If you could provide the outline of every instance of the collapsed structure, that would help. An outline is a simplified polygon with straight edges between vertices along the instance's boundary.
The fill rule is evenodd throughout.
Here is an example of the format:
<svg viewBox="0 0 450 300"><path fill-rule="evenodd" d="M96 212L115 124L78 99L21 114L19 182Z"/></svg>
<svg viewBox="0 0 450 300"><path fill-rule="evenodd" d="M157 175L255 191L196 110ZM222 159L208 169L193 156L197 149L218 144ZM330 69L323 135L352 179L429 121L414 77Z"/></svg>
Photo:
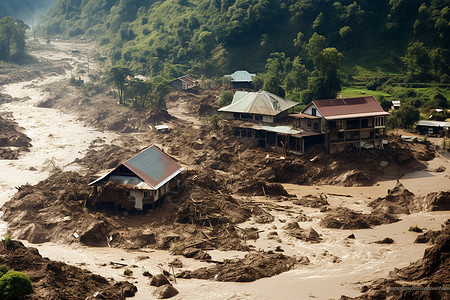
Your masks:
<svg viewBox="0 0 450 300"><path fill-rule="evenodd" d="M220 108L219 112L223 112L225 118L232 121L234 136L255 139L260 147L267 147L271 146L280 147L295 153L302 153L308 148L315 145L324 145L329 152L342 151L347 147L366 148L371 148L375 147L382 148L385 141L385 117L390 114L383 110L377 100L372 96L352 98L317 100L313 101L297 114L288 114L289 110L299 103L291 101L265 91L253 92L245 92L237 91L230 105Z"/></svg>
<svg viewBox="0 0 450 300"><path fill-rule="evenodd" d="M186 75L179 77L171 82L172 88L176 90L186 90L194 88L198 86L198 81L187 75Z"/></svg>
<svg viewBox="0 0 450 300"><path fill-rule="evenodd" d="M129 210L133 209L142 210L150 205L153 208L156 202L178 187L181 184L180 173L185 169L172 158L156 146L151 146L118 166L114 169L88 185L95 187L95 199L94 204L99 203L110 203L114 205L117 211L122 209Z"/></svg>

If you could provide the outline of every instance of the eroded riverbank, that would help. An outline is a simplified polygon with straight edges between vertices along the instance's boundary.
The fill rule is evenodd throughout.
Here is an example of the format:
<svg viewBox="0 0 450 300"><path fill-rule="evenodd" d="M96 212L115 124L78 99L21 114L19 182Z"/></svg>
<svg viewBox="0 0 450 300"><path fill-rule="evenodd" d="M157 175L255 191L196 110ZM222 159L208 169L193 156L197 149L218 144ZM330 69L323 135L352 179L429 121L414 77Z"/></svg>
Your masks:
<svg viewBox="0 0 450 300"><path fill-rule="evenodd" d="M174 299L271 299L338 298L343 294L354 296L359 294L361 285L379 277L384 277L395 267L402 267L421 257L427 245L414 243L416 234L408 231L409 226L417 226L435 231L450 215L445 212L424 212L398 216L403 220L396 223L377 226L370 229L338 230L321 227L320 222L324 214L319 208L304 207L293 204L293 200L271 197L232 195L242 203L261 207L273 217L273 221L263 224L256 222L254 218L237 225L241 228L255 227L258 235L256 240L248 239L246 243L253 250L275 251L278 247L287 255L308 257L310 264L299 266L292 270L273 277L261 279L251 283L231 283L193 279L177 279L175 286L181 293ZM97 145L108 144L117 136L123 137L132 135L124 133L118 134L107 133L88 127L77 121L75 116L52 109L34 107L48 96L40 87L45 84L68 78L64 76L51 76L43 80L6 85L5 91L17 97L30 96L30 100L5 105L1 107L12 111L17 121L32 139L32 150L16 161L0 161L1 165L9 176L1 176L2 191L0 196L6 201L15 193L15 187L27 183L34 184L48 176L49 171L41 171L45 160L52 159L59 166L64 166L65 170L75 170L83 172L76 164L69 164L77 158L82 158L93 141ZM167 251L145 248L138 251L126 251L121 249L85 247L75 242L70 246L51 243L33 244L45 256L83 267L101 275L135 282L139 289L136 299L147 299L154 288L148 285L148 279L141 274L145 269L155 274L160 272L158 264L167 269L168 263L178 257L184 265L183 269L195 269L209 264L171 254ZM299 198L309 194L318 195L325 194L332 208L342 206L363 212L370 211L366 204L377 197L382 197L397 184L395 180L385 180L368 187L284 184L285 189ZM450 167L446 161L435 159L429 162L428 169L408 174L401 179L402 183L415 194L424 196L428 193L448 189ZM320 243L312 243L289 236L283 226L292 221L298 222L302 228L314 228L321 237ZM152 141L166 142L166 148L193 167L192 161L205 161L210 153L201 153L192 158L170 143L174 136L154 136ZM220 261L225 258L242 257L246 252L227 252L212 250L210 254L213 260ZM128 219L135 227L142 226L155 227L153 223L140 216L132 216ZM203 148L204 140L194 138L195 144L191 145L190 139L184 146L193 148L195 155ZM395 243L387 245L373 243L388 237L392 238ZM123 277L123 270L128 267L133 270L133 278ZM282 159L276 154L270 153L272 162L276 166ZM445 165L446 171L438 173L432 172L434 166ZM231 160L235 152L220 156L223 161ZM127 223L122 215L114 215L111 219ZM276 232L279 239L269 239L271 232ZM306 216L306 220L298 221L297 217L302 213ZM111 261L127 265L117 268L117 264L110 265ZM142 144L148 143L145 136L141 132ZM228 175L222 170L221 175L231 176L234 171L230 170ZM65 55L55 54L55 59L62 59ZM159 211L151 212L155 221ZM159 229L170 231L170 225ZM207 196L220 197L220 192ZM347 239L352 232L356 239ZM76 228L66 234L71 237ZM199 137L207 135L202 132Z"/></svg>

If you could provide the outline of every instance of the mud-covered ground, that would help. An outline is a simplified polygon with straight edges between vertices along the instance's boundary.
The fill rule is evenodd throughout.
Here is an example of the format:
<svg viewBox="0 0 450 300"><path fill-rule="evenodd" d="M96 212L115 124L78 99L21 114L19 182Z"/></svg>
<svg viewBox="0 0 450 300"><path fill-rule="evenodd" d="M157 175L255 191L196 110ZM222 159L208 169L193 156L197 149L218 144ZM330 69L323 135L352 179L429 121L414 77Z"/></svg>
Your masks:
<svg viewBox="0 0 450 300"><path fill-rule="evenodd" d="M9 269L13 269L27 274L33 285L34 293L25 299L99 299L95 295L101 295L101 299L123 299L134 295L136 291L136 287L128 282L118 282L110 281L103 277L82 269L59 262L55 262L41 256L36 248L26 248L21 242L15 241L8 243L2 241L0 244L0 265L4 265Z"/></svg>
<svg viewBox="0 0 450 300"><path fill-rule="evenodd" d="M434 245L426 250L422 259L411 263L408 267L393 270L387 279L380 279L367 286L362 287L363 295L356 298L342 297L341 300L350 299L448 299L450 292L450 219L442 225L442 230L433 232L428 232L422 236L432 236L432 241Z"/></svg>
<svg viewBox="0 0 450 300"><path fill-rule="evenodd" d="M217 128L210 127L204 118L216 111L219 91L197 89L190 92L173 92L166 98L167 110L151 110L137 111L119 105L108 87L99 82L84 86L72 86L68 80L49 84L43 89L48 96L36 106L47 108L54 108L77 116L78 120L90 126L117 133L120 137L110 144L101 140L93 141L87 154L72 163L81 166L79 171L60 172L56 169L53 175L37 184L18 187L18 192L3 208L3 216L13 237L35 243L51 242L132 249L150 248L169 250L173 253L212 262L212 267L186 271L178 275L184 278L216 279L226 281L250 281L278 274L309 263L307 256L258 251L250 241L259 240L262 225L272 226L272 231L267 234L269 239L279 242L278 252L284 251L280 233L307 243L322 243L323 237L320 233L322 228L351 229L368 228L398 222L403 214L450 209L447 189L427 195L414 195L399 183L391 187L385 196L369 201L363 212L347 207L337 207L328 203L337 199L332 193L299 197L289 194L282 185L286 183L309 186L329 185L349 187L372 186L383 180L393 180L411 172L426 169L428 161L434 158L434 152L425 144L404 142L397 136L389 136L389 143L384 150L355 151L330 155L321 147L312 148L302 156L294 156L280 149L263 149L255 147L251 142L233 137L230 123L222 119ZM153 143L159 146L186 168L183 187L162 201L159 207L145 213L131 212L126 215L94 207L93 191L87 184L97 178L100 172L113 168ZM206 252L214 249L247 251L249 256L231 261L212 261ZM166 134L155 132L153 125L167 123L172 131ZM281 222L278 213L289 214L293 219L277 229L275 222ZM314 228L304 228L302 222L318 219ZM58 63L56 69L68 67L64 59ZM339 263L341 259L329 253L332 263ZM264 202L254 201L255 197L264 198ZM311 215L311 207L317 210Z"/></svg>
<svg viewBox="0 0 450 300"><path fill-rule="evenodd" d="M17 159L21 151L28 151L28 148L31 147L31 139L24 133L24 129L18 126L11 115L7 113L0 113L0 159Z"/></svg>

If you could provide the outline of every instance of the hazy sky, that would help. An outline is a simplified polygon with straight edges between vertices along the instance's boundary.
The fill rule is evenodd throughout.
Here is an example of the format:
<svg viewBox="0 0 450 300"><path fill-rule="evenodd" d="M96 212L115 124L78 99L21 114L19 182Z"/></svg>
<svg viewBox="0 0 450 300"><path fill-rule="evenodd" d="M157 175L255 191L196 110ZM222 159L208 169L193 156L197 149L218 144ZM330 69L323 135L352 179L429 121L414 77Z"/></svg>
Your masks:
<svg viewBox="0 0 450 300"><path fill-rule="evenodd" d="M56 0L0 0L0 17L5 17L3 16L9 15L22 20L30 26L31 26L32 18L35 25L45 13L55 4Z"/></svg>

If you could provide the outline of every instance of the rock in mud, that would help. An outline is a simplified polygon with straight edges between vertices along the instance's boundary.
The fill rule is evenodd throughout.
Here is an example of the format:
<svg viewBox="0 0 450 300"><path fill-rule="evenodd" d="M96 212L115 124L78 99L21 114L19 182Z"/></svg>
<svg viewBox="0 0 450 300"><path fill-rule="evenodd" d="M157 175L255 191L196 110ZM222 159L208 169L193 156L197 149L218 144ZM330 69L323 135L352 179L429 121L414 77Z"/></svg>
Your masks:
<svg viewBox="0 0 450 300"><path fill-rule="evenodd" d="M439 167L433 170L433 172L439 173L447 171L445 170L447 169L443 166L439 166Z"/></svg>
<svg viewBox="0 0 450 300"><path fill-rule="evenodd" d="M338 185L342 185L347 187L354 186L369 186L374 184L375 183L375 179L373 178L365 172L360 170L350 170L336 177L332 180L332 184Z"/></svg>
<svg viewBox="0 0 450 300"><path fill-rule="evenodd" d="M391 238L387 237L388 238L383 238L385 239L377 241L374 243L379 244L393 244L394 242L395 241Z"/></svg>
<svg viewBox="0 0 450 300"><path fill-rule="evenodd" d="M153 276L151 281L150 284L152 286L161 287L159 286L168 285L166 284L170 285L170 283L168 279L162 274L158 274L158 275Z"/></svg>
<svg viewBox="0 0 450 300"><path fill-rule="evenodd" d="M318 196L308 195L304 196L301 198L293 201L293 204L314 208L321 208L321 207L329 205L329 204L327 200L327 196L325 194L321 194Z"/></svg>
<svg viewBox="0 0 450 300"><path fill-rule="evenodd" d="M404 187L398 180L396 185L393 189L388 191L388 193L385 197L376 199L367 205L375 211L392 214L408 214L420 210L419 205L415 199L415 195Z"/></svg>
<svg viewBox="0 0 450 300"><path fill-rule="evenodd" d="M99 247L103 247L107 246L107 238L111 230L110 225L103 221L91 224L84 232L80 234L80 242L88 246Z"/></svg>
<svg viewBox="0 0 450 300"><path fill-rule="evenodd" d="M192 258L200 260L206 260L211 259L211 256L207 253L200 249L199 249L191 247L189 248L187 248L182 251L182 255L187 258Z"/></svg>
<svg viewBox="0 0 450 300"><path fill-rule="evenodd" d="M427 209L425 210L430 211L446 211L450 210L450 191L442 191L438 192L434 192L427 195L425 200Z"/></svg>
<svg viewBox="0 0 450 300"><path fill-rule="evenodd" d="M297 258L286 256L280 253L255 252L247 254L243 259L224 260L223 264L218 264L214 267L208 268L202 268L192 271L184 271L181 273L177 274L177 277L184 278L213 279L220 281L243 282L250 282L261 278L273 276L289 270L299 264Z"/></svg>
<svg viewBox="0 0 450 300"><path fill-rule="evenodd" d="M347 208L340 207L330 211L321 221L320 225L327 228L346 229L359 229L370 228L374 226L393 223L399 221L399 219L393 215L387 214L378 213L372 214L365 214L359 213Z"/></svg>
<svg viewBox="0 0 450 300"><path fill-rule="evenodd" d="M177 289L176 289L170 284L164 284L166 285L159 286L153 293L154 297L155 295L157 299L166 299L171 298L175 296L179 293Z"/></svg>

